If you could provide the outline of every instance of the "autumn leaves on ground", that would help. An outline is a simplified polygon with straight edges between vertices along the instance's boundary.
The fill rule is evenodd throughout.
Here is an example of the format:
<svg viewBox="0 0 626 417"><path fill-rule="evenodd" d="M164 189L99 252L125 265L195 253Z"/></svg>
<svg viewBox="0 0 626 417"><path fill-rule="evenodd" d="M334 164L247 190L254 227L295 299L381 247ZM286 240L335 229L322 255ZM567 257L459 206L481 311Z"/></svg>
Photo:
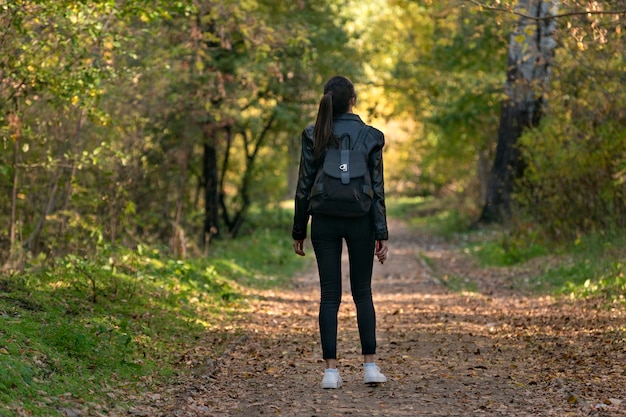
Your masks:
<svg viewBox="0 0 626 417"><path fill-rule="evenodd" d="M461 251L458 245L411 231L398 222L391 223L390 260L384 265L376 265L374 273L374 288L378 322L378 363L390 382L374 388L363 384L355 312L349 293L349 284L344 280L344 301L340 310L339 349L339 368L345 384L339 391L319 389L322 373L317 325L318 288L315 268L294 279L293 287L252 294L248 310L232 323L232 331L238 334L223 353L216 356L211 348L211 334L203 346L185 354L190 373L147 397L143 403L129 410L131 415L182 416L401 416L625 416L626 412L626 324L623 312L589 302L522 295L511 284L536 271L511 268L481 268ZM446 283L451 277L460 278L476 287L476 292L451 291Z"/></svg>

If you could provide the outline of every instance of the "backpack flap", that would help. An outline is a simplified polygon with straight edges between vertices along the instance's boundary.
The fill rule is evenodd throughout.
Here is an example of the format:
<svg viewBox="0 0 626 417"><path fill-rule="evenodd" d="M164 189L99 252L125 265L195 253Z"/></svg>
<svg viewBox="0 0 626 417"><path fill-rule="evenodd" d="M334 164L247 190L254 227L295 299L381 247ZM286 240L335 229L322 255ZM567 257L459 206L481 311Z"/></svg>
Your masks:
<svg viewBox="0 0 626 417"><path fill-rule="evenodd" d="M340 179L343 184L348 184L351 178L363 177L366 173L368 169L364 152L332 149L327 151L327 152L322 168L327 176Z"/></svg>

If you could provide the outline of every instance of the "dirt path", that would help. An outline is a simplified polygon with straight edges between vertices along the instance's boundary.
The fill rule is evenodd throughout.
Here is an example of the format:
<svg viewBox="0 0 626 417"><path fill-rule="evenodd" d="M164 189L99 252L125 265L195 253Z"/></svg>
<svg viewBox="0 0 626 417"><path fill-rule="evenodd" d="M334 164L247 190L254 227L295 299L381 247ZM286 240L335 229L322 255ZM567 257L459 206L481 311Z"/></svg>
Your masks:
<svg viewBox="0 0 626 417"><path fill-rule="evenodd" d="M197 349L189 362L194 374L150 397L145 405L130 410L130 415L171 416L260 416L273 415L297 417L368 416L626 416L626 322L623 311L596 308L591 302L566 303L549 298L529 298L512 292L509 284L511 276L523 274L522 270L480 269L451 244L407 231L399 222L390 223L390 260L384 265L374 267L374 290L378 321L378 363L390 381L378 388L361 384L361 360L354 310L346 278L340 318L338 347L339 367L345 384L340 390L323 390L319 388L322 372L317 324L318 290L316 270L297 278L294 288L260 294L250 301L250 313L231 325L242 333L219 358L213 357L210 350ZM451 293L443 283L447 277L461 277L474 283L479 291L471 293Z"/></svg>

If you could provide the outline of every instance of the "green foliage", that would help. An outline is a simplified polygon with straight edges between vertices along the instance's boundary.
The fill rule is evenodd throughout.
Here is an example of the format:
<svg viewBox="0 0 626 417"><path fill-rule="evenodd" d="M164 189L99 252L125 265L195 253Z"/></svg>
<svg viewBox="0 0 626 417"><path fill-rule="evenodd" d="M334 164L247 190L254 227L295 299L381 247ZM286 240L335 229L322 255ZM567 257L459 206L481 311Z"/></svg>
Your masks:
<svg viewBox="0 0 626 417"><path fill-rule="evenodd" d="M585 280L582 286L567 282L567 288L572 296L581 297L600 296L611 301L619 303L622 305L626 305L626 264L623 262L612 261L609 265L604 266L600 271L592 275L592 277Z"/></svg>
<svg viewBox="0 0 626 417"><path fill-rule="evenodd" d="M608 235L604 234L591 234L560 248L561 258L560 262L537 275L530 284L540 291L568 295L573 298L584 297L598 297L609 303L626 303L626 269L624 249L626 243L623 234Z"/></svg>
<svg viewBox="0 0 626 417"><path fill-rule="evenodd" d="M568 295L573 298L582 297L597 297L608 303L624 303L626 294L626 265L623 261L624 257L625 238L621 233L607 234L590 234L570 242L556 244L550 239L542 236L538 229L534 229L518 227L515 233L510 230L500 229L482 230L461 235L462 239L466 241L465 252L476 258L482 265L501 268L511 268L519 272L511 276L511 286L536 294Z"/></svg>
<svg viewBox="0 0 626 417"><path fill-rule="evenodd" d="M530 222L513 221L505 227L494 225L490 227L481 227L473 232L465 251L476 257L483 266L511 266L523 264L532 259L550 254L555 247L545 235L540 228Z"/></svg>
<svg viewBox="0 0 626 417"><path fill-rule="evenodd" d="M22 1L3 5L0 57L0 134L4 152L0 154L0 187L14 192L0 194L0 218L16 230L0 230L0 263L19 268L27 260L18 249L20 238L28 255L48 254L52 258L69 253L94 255L99 244L167 243L174 231L173 224L184 229L195 243L203 235L204 183L203 145L211 145L216 152L224 214L246 216L251 203L262 204L282 198L287 190L287 173L293 173L292 139L313 118L322 80L337 71L351 76L359 73L357 50L348 44L347 16L340 13L334 1L310 3L245 2L131 1L124 2L63 0L56 2ZM233 135L226 141L226 130Z"/></svg>
<svg viewBox="0 0 626 417"><path fill-rule="evenodd" d="M417 228L424 228L424 229L446 238L452 237L459 233L467 232L471 224L470 218L467 215L467 211L460 206L457 199L453 198L449 199L445 199L429 197L403 197L397 198L389 199L387 203L388 214L393 217L405 219L407 223Z"/></svg>
<svg viewBox="0 0 626 417"><path fill-rule="evenodd" d="M259 208L255 206L251 210L250 217L243 232L245 237L235 239L224 242L217 242L212 249L211 255L220 259L214 266L221 275L230 277L243 285L255 288L264 288L287 285L294 272L313 259L303 259L294 256L292 248L291 231L291 224L293 213L292 209L285 209L275 206L270 206ZM227 253L237 254L236 261L228 258Z"/></svg>
<svg viewBox="0 0 626 417"><path fill-rule="evenodd" d="M557 113L545 119L540 128L526 134L522 140L528 165L518 197L523 210L531 215L556 240L574 239L582 233L623 228L626 215L626 186L621 179L620 171L626 140L626 123L621 124L608 120L601 125L590 124L585 126L581 118L564 120Z"/></svg>
<svg viewBox="0 0 626 417"><path fill-rule="evenodd" d="M111 302L109 292L96 304L89 301L91 295L81 277L63 267L20 276L10 277L2 280L3 289L0 299L0 309L3 318L0 322L0 345L7 347L0 359L7 375L0 386L1 412L16 413L20 410L29 410L36 415L58 415L55 409L73 403L71 398L104 402L104 398L96 399L100 395L116 395L106 382L118 377L127 386L137 383L141 377L156 371L156 365L150 337L161 330L158 324L146 323L145 307L124 302ZM73 392L71 397L63 397L66 392ZM164 369L172 367L167 363L162 363ZM160 312L156 309L154 313L158 316Z"/></svg>
<svg viewBox="0 0 626 417"><path fill-rule="evenodd" d="M401 197L399 198L388 198L386 202L387 206L387 212L389 216L393 217L409 219L420 217L421 214L439 210L440 206L439 202L432 198L420 197Z"/></svg>
<svg viewBox="0 0 626 417"><path fill-rule="evenodd" d="M481 264L493 266L509 266L519 264L536 257L547 255L549 252L545 246L525 239L511 239L508 234L505 234L499 241L487 241L483 243L470 245L469 251L478 258Z"/></svg>
<svg viewBox="0 0 626 417"><path fill-rule="evenodd" d="M598 297L610 303L624 303L626 294L626 255L624 251L626 240L622 232L587 234L571 242L556 243L544 233L542 228L531 223L521 222L505 227L495 226L477 229L470 228L468 222L455 220L456 208L453 200L445 202L439 198L402 198L388 199L388 215L405 220L418 233L424 231L448 238L454 244L458 244L466 254L473 257L483 266L499 268L518 272L510 275L510 285L520 290L543 294L568 295L572 297ZM476 284L460 276L441 277L443 284L453 291L476 291ZM431 259L421 253L422 260L432 268L436 268Z"/></svg>
<svg viewBox="0 0 626 417"><path fill-rule="evenodd" d="M389 190L414 195L458 195L463 202L440 217L449 233L464 224L479 196L478 186L494 150L497 111L505 75L506 44L515 15L491 12L457 1L380 0L346 5L335 0L313 2L231 1L75 1L24 1L4 3L1 15L0 96L0 187L10 192L0 193L0 221L12 227L0 229L0 262L18 270L29 256L54 258L69 253L94 256L100 245L167 244L177 227L185 230L192 250L202 245L207 177L204 162L205 144L216 152L215 168L224 218L241 216L244 225L254 204L273 203L292 193L297 169L300 129L314 120L322 83L337 72L354 78L359 94L357 113L386 132L386 177ZM534 217L558 236L610 227L623 218L625 156L620 139L624 137L623 92L623 40L619 19L594 14L591 19L562 19L558 52L545 126L525 138L530 179L519 200L529 207L540 201ZM593 191L582 208L556 214L570 200L588 192ZM584 189L578 196L563 191Z"/></svg>
<svg viewBox="0 0 626 417"><path fill-rule="evenodd" d="M494 227L490 229L481 229L475 230L471 228L471 219L463 214L467 211L459 209L454 199L447 200L430 198L410 198L404 197L388 200L388 212L390 216L401 218L417 230L424 230L448 239L460 239L465 242L465 252L477 258L481 264L488 266L509 266L521 264L529 260L549 253L547 245L542 236L538 231L527 225L509 229ZM445 283L455 290L472 290L472 284L459 277L448 277Z"/></svg>
<svg viewBox="0 0 626 417"><path fill-rule="evenodd" d="M504 82L506 49L504 17L495 18L470 7L461 7L454 1L430 2L389 1L371 6L373 14L369 21L369 42L365 44L372 72L384 87L381 91L373 91L375 107L373 114L397 120L411 120L403 128L410 139L401 142L396 132L391 131L389 137L393 137L394 154L389 157L393 165L388 164L390 183L405 192L415 195L436 195L449 188L461 193L471 192L474 199L477 193L476 171L478 162L488 157L493 150L501 90Z"/></svg>
<svg viewBox="0 0 626 417"><path fill-rule="evenodd" d="M506 36L507 26L502 23L505 16L494 17L470 8L461 8L435 21L433 37L436 41L430 54L424 58L428 69L419 82L428 92L428 108L433 110L427 116L426 132L429 138L425 149L423 181L436 192L452 182L460 191L477 185L471 181L475 176L480 157L487 157L493 152L501 93L505 72Z"/></svg>
<svg viewBox="0 0 626 417"><path fill-rule="evenodd" d="M218 241L209 256L191 260L173 260L165 250L140 246L133 250L118 247L100 246L97 258L69 255L50 266L33 264L24 273L0 278L0 414L31 413L35 415L61 415L61 407L80 408L86 401L96 405L104 414L120 412L118 407L130 407L118 401L129 392L137 394L179 373L180 359L193 343L211 344L215 357L220 356L221 348L237 335L236 329L225 333L222 329L230 325L230 317L246 307L241 301L242 285L266 288L286 284L296 270L303 267L303 260L293 255L288 233L289 211L278 209L255 212L252 223L255 229L251 238Z"/></svg>
<svg viewBox="0 0 626 417"><path fill-rule="evenodd" d="M518 199L524 212L528 214L554 239L561 241L573 240L582 234L623 229L626 225L626 183L624 179L624 167L626 143L626 117L623 104L626 100L624 86L624 37L617 19L606 16L595 16L587 21L571 22L563 29L560 40L564 47L558 49L553 86L541 125L537 129L527 132L520 140L526 168L519 190Z"/></svg>

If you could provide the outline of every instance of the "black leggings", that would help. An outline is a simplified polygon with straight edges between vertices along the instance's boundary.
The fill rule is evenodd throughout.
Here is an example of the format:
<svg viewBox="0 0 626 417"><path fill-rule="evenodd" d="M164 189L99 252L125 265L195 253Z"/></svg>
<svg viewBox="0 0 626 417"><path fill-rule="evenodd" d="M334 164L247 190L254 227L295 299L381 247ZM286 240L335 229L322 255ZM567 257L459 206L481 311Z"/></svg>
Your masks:
<svg viewBox="0 0 626 417"><path fill-rule="evenodd" d="M362 351L362 355L375 354L376 346L376 321L371 288L371 282L375 244L373 223L370 215L356 218L341 218L316 215L312 217L311 230L311 238L317 262L320 279L321 296L319 319L323 359L337 359L337 317L342 295L341 259L342 251L342 239L345 239L349 257L351 294L357 310L357 319Z"/></svg>

